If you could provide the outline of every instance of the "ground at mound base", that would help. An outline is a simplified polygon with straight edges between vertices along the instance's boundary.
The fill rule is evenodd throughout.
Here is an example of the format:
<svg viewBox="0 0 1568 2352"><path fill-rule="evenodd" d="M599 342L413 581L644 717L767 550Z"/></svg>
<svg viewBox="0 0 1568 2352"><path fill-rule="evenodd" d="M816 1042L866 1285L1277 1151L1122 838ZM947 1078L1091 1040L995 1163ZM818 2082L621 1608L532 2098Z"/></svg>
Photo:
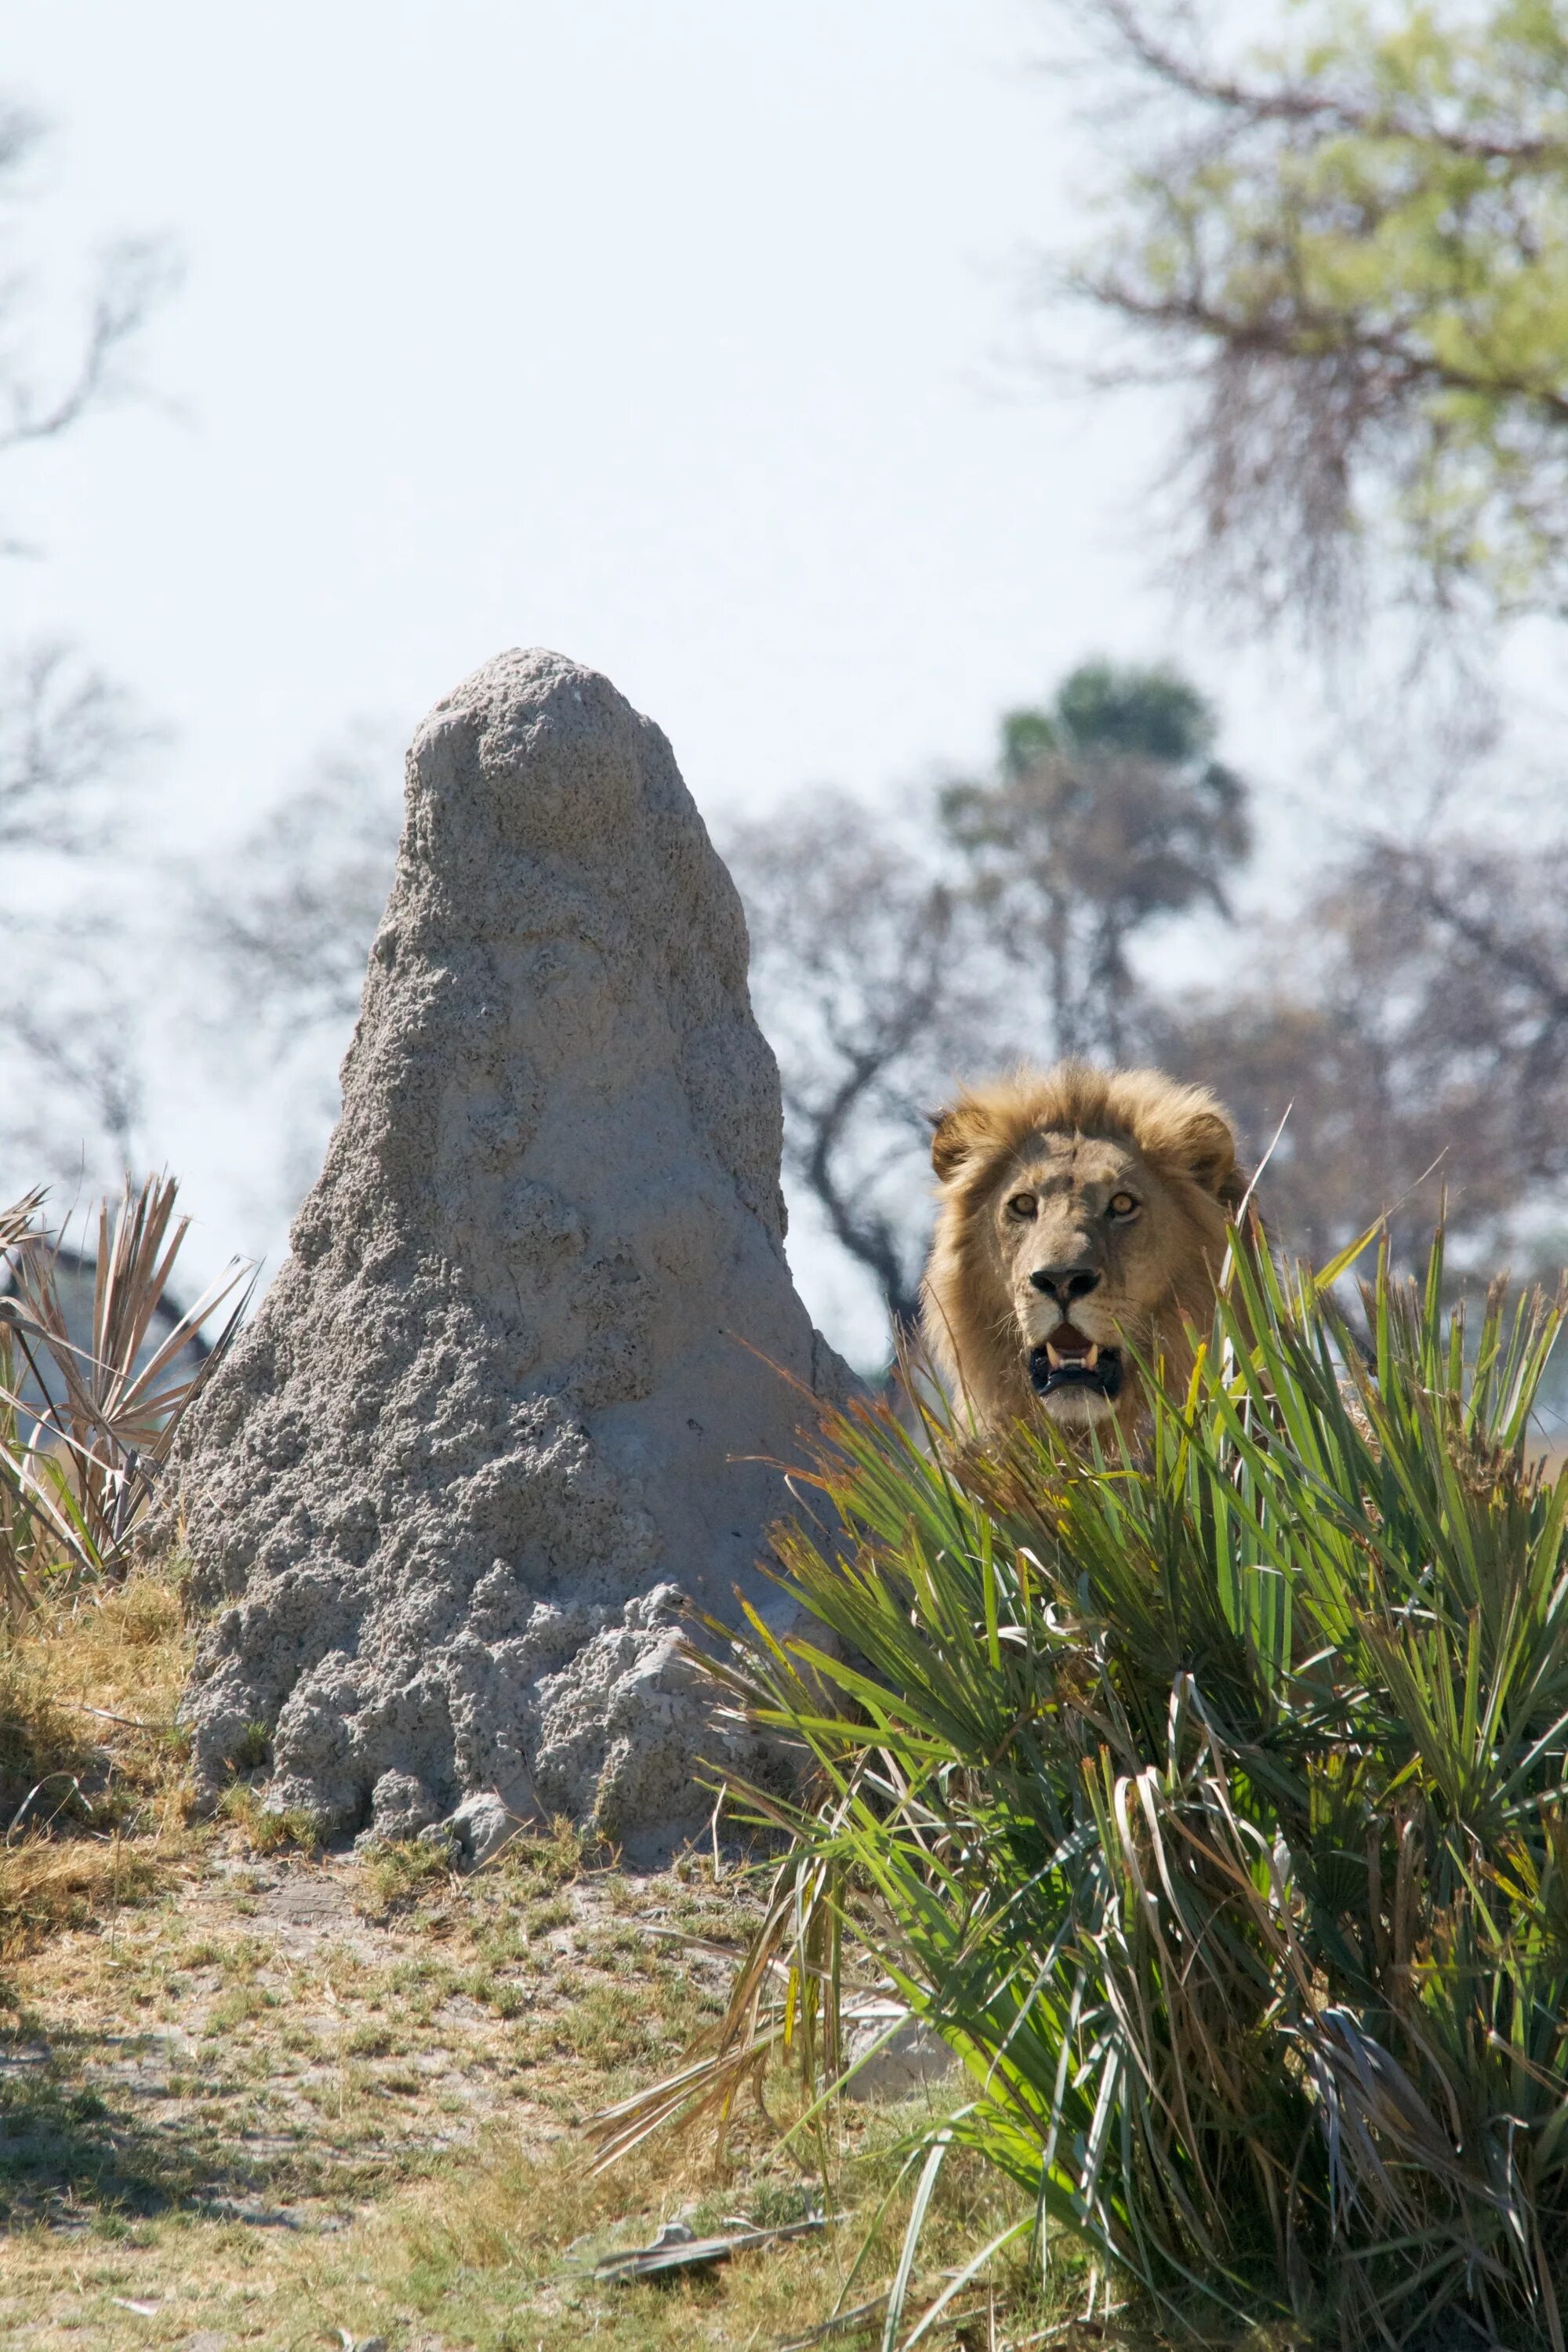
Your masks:
<svg viewBox="0 0 1568 2352"><path fill-rule="evenodd" d="M750 1883L698 1852L655 1875L609 1869L569 1832L519 1841L479 1871L459 1875L428 1845L320 1859L289 1849L243 1780L215 1821L192 1820L181 1743L170 1734L190 1643L168 1564L102 1597L58 1594L0 1642L0 1778L67 1769L94 1810L61 1813L46 1836L0 1847L0 2343L35 2352L294 2352L382 2338L388 2352L773 2352L828 2315L900 2164L893 2144L930 2106L847 2109L830 2129L837 2231L737 2260L725 2273L657 2290L595 2287L585 2273L597 2254L640 2242L677 2215L705 2231L739 2214L773 2224L812 2209L822 2191L755 2110L739 2116L721 2175L706 2143L656 2138L601 2181L588 2179L582 2121L668 2073L721 1997L755 1911ZM1011 2194L955 2162L944 2175L929 2245L933 2273L994 2236ZM895 2191L854 2294L873 2295L892 2273L911 2183ZM999 2348L1048 2322L1030 2295L997 2336ZM775 2120L790 2113L791 2088L774 2080L766 2095ZM851 2352L879 2341L880 2329L826 2339ZM1062 2290L1082 2306L1083 2284L1069 2265Z"/></svg>
<svg viewBox="0 0 1568 2352"><path fill-rule="evenodd" d="M596 2287L586 2275L593 2260L681 2216L704 2233L742 2215L770 2224L812 2210L821 2193L753 2114L739 2119L731 2169L716 2178L699 2147L658 2141L602 2181L587 2179L580 2121L671 2064L721 1996L728 1970L679 1940L742 1938L751 1908L697 1860L650 1878L583 1868L570 1841L534 1844L466 1881L406 1850L371 1860L246 1854L242 1831L228 1830L160 1898L57 1937L6 1971L0 2024L0 2342L35 2351L250 2352L383 2338L388 2352L564 2352L590 2339L606 2352L777 2347L827 2315L898 2161L871 2158L840 2179L844 2226L670 2288ZM933 2266L983 2242L997 2192L958 2178L931 2242ZM898 2109L847 2117L854 2145L889 2147L911 2114ZM866 2276L870 2293L892 2270L905 2200L897 2199Z"/></svg>

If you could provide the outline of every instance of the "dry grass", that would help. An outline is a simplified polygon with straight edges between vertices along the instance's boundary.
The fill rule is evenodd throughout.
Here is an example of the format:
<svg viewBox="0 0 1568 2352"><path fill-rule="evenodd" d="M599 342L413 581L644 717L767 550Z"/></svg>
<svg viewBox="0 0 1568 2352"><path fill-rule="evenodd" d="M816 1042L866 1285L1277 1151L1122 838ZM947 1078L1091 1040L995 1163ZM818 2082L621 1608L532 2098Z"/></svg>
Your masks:
<svg viewBox="0 0 1568 2352"><path fill-rule="evenodd" d="M63 1240L38 1222L44 1193L37 1190L0 1213L0 1255L8 1294L0 1302L0 1599L13 1615L29 1611L47 1580L63 1567L97 1578L121 1572L184 1413L222 1360L243 1318L252 1270L237 1261L193 1305L160 1332L158 1321L190 1219L174 1217L178 1183L167 1176L148 1178L134 1193L128 1175L118 1204L100 1203L89 1312L62 1282ZM230 1310L207 1348L193 1362L191 1346L226 1300Z"/></svg>
<svg viewBox="0 0 1568 2352"><path fill-rule="evenodd" d="M184 1741L173 1722L189 1657L175 1575L145 1568L100 1597L62 1584L21 1622L0 1626L0 1961L8 1961L52 1931L109 1916L162 1885L195 1835L187 1818Z"/></svg>
<svg viewBox="0 0 1568 2352"><path fill-rule="evenodd" d="M603 2345L608 2352L750 2346L767 2352L826 2317L846 2287L884 2195L895 2189L847 2299L858 2302L888 2281L908 2203L896 2143L919 2114L851 2110L829 2137L834 2230L666 2288L595 2284L592 2262L679 2215L702 2232L737 2215L772 2223L812 2209L821 2187L759 2112L742 2116L721 2173L698 2144L649 2143L621 2168L592 2179L580 2126L597 2107L667 2066L722 1999L726 1969L675 1938L744 1929L746 1905L696 1870L638 1880L576 1868L558 1838L463 1882L436 1870L395 1878L390 1858L249 1861L216 1847L200 1872L120 1920L113 1942L100 1926L68 1930L37 1947L14 1974L14 2027L0 2048L10 2099L0 2170L0 2221L8 2230L0 2337L38 2347L188 2347L195 2335L237 2349L382 2335L393 2352ZM957 2161L921 2268L932 2274L996 2231L1011 2192ZM1000 2282L1016 2322L1036 2305L1016 2271Z"/></svg>
<svg viewBox="0 0 1568 2352"><path fill-rule="evenodd" d="M931 2110L847 2109L826 2142L837 2227L667 2287L595 2285L592 2261L681 2214L701 2231L736 2216L787 2221L821 2200L816 2174L778 2141L791 2094L771 2084L772 2121L754 2109L741 2116L721 2172L703 2146L656 2140L597 2179L580 2128L595 2110L667 2070L725 1999L730 1969L706 1945L743 1942L755 1908L744 1885L698 1859L639 1878L595 1863L567 1829L515 1846L467 1878L430 1847L388 1847L360 1857L264 1850L270 1833L244 1782L215 1822L187 1818L181 1748L169 1730L188 1654L175 1580L145 1570L99 1606L49 1603L0 1651L5 1769L66 1770L81 1781L84 1804L0 1854L0 1909L8 1940L0 1992L0 2340L38 2352L149 2347L232 2352L384 2336L390 2352L562 2352L590 2340L610 2352L773 2349L888 2283L909 2203L899 2138ZM921 2257L928 2279L996 2232L1015 2192L955 2158ZM1017 2268L1000 2276L1000 2344L1050 2320ZM879 2328L828 2339L851 2350L879 2341ZM1085 2291L1069 2259L1063 2291Z"/></svg>

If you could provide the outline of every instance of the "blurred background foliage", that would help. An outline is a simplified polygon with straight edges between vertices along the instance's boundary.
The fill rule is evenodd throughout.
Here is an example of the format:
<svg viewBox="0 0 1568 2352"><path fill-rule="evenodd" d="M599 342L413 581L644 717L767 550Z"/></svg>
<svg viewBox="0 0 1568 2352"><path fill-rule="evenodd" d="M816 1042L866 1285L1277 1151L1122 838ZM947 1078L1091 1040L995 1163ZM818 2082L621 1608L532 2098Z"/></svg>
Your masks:
<svg viewBox="0 0 1568 2352"><path fill-rule="evenodd" d="M1317 5L1291 11L1275 41L1226 45L1219 28L1239 21L1163 0L1084 0L1121 117L1113 141L1125 166L1105 235L1058 278L1128 340L1100 364L1102 382L1154 369L1190 391L1176 460L1183 528L1217 592L1268 616L1319 628L1342 624L1373 557L1393 569L1379 581L1431 610L1561 611L1568 590L1568 17L1553 0L1504 0L1495 6Z"/></svg>
<svg viewBox="0 0 1568 2352"><path fill-rule="evenodd" d="M1557 0L1460 6L1298 7L1263 41L1262 20L1148 0L1080 0L1071 17L1081 105L1097 127L1099 225L1079 253L1050 257L1032 289L1081 389L1168 384L1166 471L1149 489L1142 533L1188 602L1241 635L1279 630L1320 656L1392 620L1408 656L1378 728L1352 743L1327 852L1294 842L1283 802L1303 779L1242 775L1222 754L1227 713L1173 666L1085 659L998 719L994 760L977 773L943 770L876 803L822 785L773 814L715 822L749 909L756 1004L784 1075L787 1178L799 1218L895 1317L911 1314L929 1222L926 1122L962 1075L1063 1053L1155 1061L1218 1089L1256 1157L1279 1131L1261 1198L1280 1242L1321 1259L1385 1210L1397 1265L1413 1263L1445 1191L1453 1261L1462 1271L1560 1266L1568 1155L1568 839L1560 775L1510 774L1508 728L1488 717L1489 668L1504 623L1561 615L1568 547L1568 10ZM163 871L153 925L128 905L125 856L156 731L79 648L19 639L0 650L0 846L9 887L0 1006L7 1183L110 1184L162 1156L145 1073L146 1031L172 1013L215 1090L268 1079L276 1113L255 1142L257 1190L292 1204L314 1175L396 842L396 755L389 733L344 734L217 867ZM5 278L0 457L91 425L94 410L135 392L137 335L174 275L166 246L115 247L56 378L34 371L26 272ZM0 239L21 256L37 123L15 104L0 119Z"/></svg>

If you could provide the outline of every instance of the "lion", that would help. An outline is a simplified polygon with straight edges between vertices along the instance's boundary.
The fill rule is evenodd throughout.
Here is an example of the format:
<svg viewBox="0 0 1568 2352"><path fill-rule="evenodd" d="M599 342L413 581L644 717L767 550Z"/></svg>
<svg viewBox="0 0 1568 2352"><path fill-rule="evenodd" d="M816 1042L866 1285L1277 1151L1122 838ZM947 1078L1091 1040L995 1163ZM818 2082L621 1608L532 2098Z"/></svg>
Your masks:
<svg viewBox="0 0 1568 2352"><path fill-rule="evenodd" d="M1248 1190L1228 1115L1212 1094L1152 1069L1101 1070L1068 1061L968 1088L936 1119L931 1152L939 1184L939 1215L922 1289L922 1323L929 1347L982 1432L994 1433L1042 1413L1064 1432L1084 1433L1114 1422L1131 1438L1150 1410L1138 1364L1162 1366L1166 1387L1184 1380L1193 1360L1184 1325L1207 1326L1226 1248L1227 1220L1242 1212Z"/></svg>

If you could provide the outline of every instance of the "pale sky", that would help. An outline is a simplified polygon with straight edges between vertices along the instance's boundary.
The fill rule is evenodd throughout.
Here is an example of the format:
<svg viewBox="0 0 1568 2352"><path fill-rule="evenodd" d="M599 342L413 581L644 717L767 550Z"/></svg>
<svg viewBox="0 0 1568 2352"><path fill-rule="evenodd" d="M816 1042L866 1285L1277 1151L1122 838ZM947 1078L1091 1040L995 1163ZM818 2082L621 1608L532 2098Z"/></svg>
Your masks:
<svg viewBox="0 0 1568 2352"><path fill-rule="evenodd" d="M1226 749L1268 787L1300 781L1303 703L1276 666L1266 677L1151 589L1136 501L1158 447L1149 408L1064 403L1019 367L1027 254L1079 235L1093 153L1047 61L1061 18L1009 0L303 0L248 11L204 0L14 0L0 8L0 84L54 120L26 240L50 272L61 349L94 247L123 232L168 231L185 257L185 283L149 335L141 371L167 406L126 406L5 472L3 520L46 554L0 570L3 634L69 633L173 731L148 770L149 838L170 856L208 851L241 833L356 716L387 720L401 737L454 682L503 646L542 642L596 666L665 728L703 809L764 806L820 780L895 797L944 765L984 757L1001 709L1040 694L1085 654L1178 658L1228 713ZM204 1265L236 1248L280 1252L245 1184L266 1102L168 1072L160 1145L184 1176ZM867 1308L807 1240L795 1254L804 1289L833 1336L853 1342Z"/></svg>
<svg viewBox="0 0 1568 2352"><path fill-rule="evenodd" d="M184 419L124 410L30 467L26 521L47 538L47 570L5 580L45 621L76 629L181 731L170 789L204 829L264 795L352 711L388 712L405 725L500 646L543 641L599 666L668 730L698 798L775 795L819 776L874 786L987 739L994 712L1109 633L1129 649L1162 637L1112 512L1125 424L1045 404L1005 366L1021 323L1016 275L1030 246L1061 231L1062 95L1032 70L1053 20L1012 0L795 0L784 9L749 0L321 0L251 12L191 0L51 0L5 10L3 75L61 126L44 161L54 248L68 260L110 232L167 228L188 257L187 284L151 337L144 372Z"/></svg>

